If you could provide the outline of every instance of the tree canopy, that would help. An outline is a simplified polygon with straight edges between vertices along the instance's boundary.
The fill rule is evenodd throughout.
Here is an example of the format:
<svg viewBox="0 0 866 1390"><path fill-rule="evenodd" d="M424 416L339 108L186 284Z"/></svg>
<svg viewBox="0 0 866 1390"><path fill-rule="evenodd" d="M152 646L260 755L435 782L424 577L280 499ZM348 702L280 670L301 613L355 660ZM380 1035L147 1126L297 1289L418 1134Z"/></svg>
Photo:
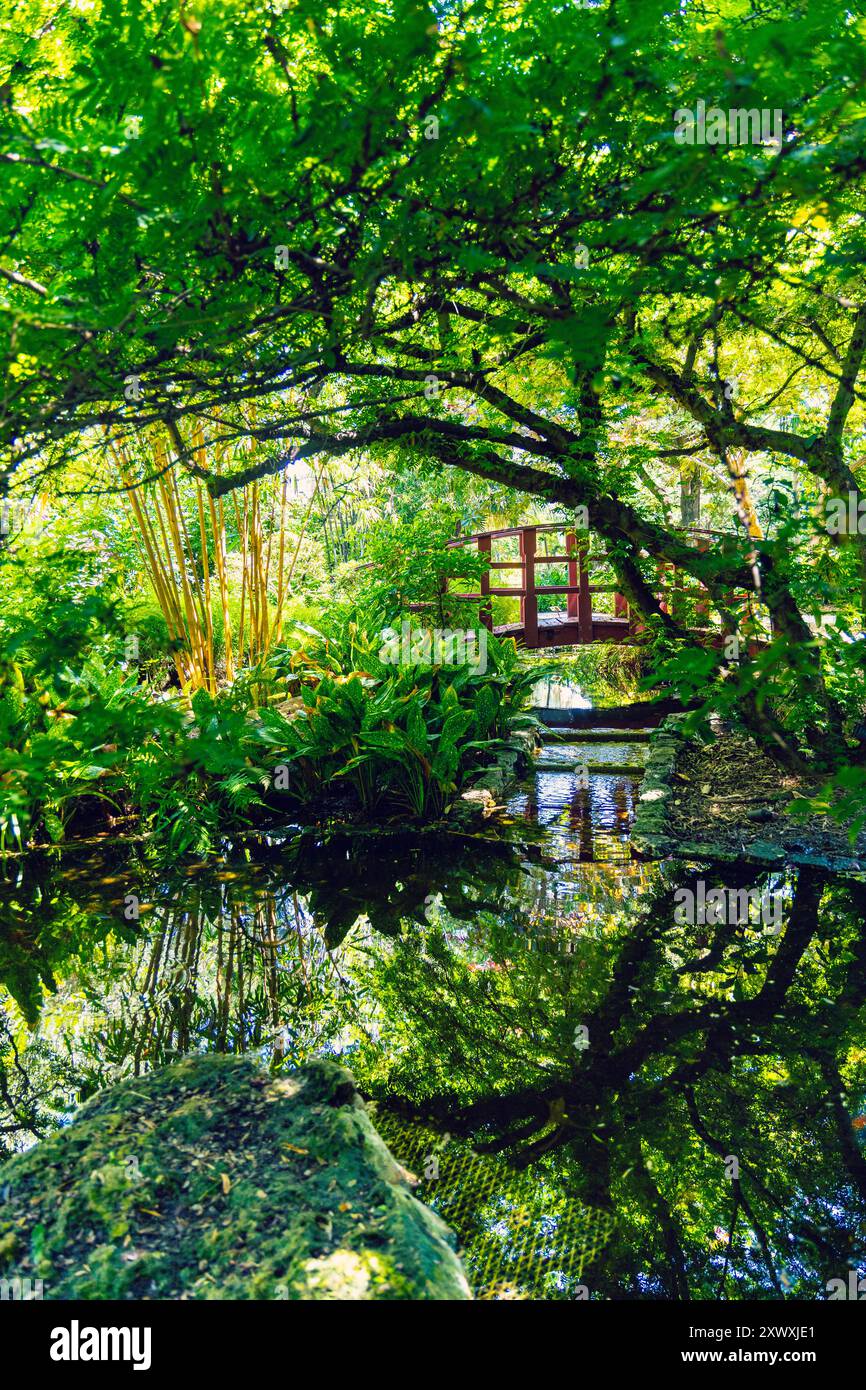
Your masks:
<svg viewBox="0 0 866 1390"><path fill-rule="evenodd" d="M739 630L731 591L748 592L772 613L776 642L765 668L730 682L750 724L795 761L800 738L836 766L848 757L837 673L846 651L806 620L823 608L861 623L866 543L858 525L825 526L828 498L859 517L866 303L862 294L865 20L821 1L785 13L747 3L496 3L205 4L192 8L117 0L62 7L24 0L13 8L2 30L2 317L6 380L2 425L6 494L59 472L61 495L118 485L104 470L106 440L127 442L146 477L155 467L139 448L155 428L169 432L171 465L201 477L215 496L308 459L355 453L465 471L568 510L587 505L591 524L610 543L621 589L674 641L686 635L654 595L647 557L673 562L705 583L729 633ZM701 551L670 526L662 491L696 461L731 484L733 524L727 537ZM197 429L207 445L244 438L251 452L219 477L191 448ZM776 534L760 534L749 494L749 475L772 484ZM829 580L803 584L796 558L830 554ZM794 724L781 712L792 667L803 706Z"/></svg>

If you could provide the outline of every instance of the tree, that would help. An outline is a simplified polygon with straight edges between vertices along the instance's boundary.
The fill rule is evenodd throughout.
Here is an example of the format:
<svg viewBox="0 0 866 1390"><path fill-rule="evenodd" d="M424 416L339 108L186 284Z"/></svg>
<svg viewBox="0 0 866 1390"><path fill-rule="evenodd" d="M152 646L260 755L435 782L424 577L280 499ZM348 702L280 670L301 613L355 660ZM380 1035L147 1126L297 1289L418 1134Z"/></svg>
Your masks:
<svg viewBox="0 0 866 1390"><path fill-rule="evenodd" d="M435 461L569 509L583 505L611 548L621 588L664 637L694 652L694 643L654 595L652 560L676 564L704 584L729 636L741 628L735 593L767 607L774 623L773 656L732 683L741 717L781 756L801 767L803 743L835 767L852 757L833 673L839 645L816 640L809 618L815 595L797 596L792 544L831 546L825 528L787 524L769 541L747 524L704 551L656 519L645 477L667 460L706 450L735 481L738 511L748 521L746 470L780 458L792 466L803 506L860 495L857 450L866 331L860 213L866 157L858 101L864 74L863 21L824 2L800 7L783 20L728 4L668 12L662 4L453 3L245 8L227 1L194 18L163 3L104 0L91 21L33 3L20 7L6 37L3 128L9 189L2 233L7 396L0 440L7 446L6 488L116 439L158 427L172 431L176 466L202 473L216 496L301 459L359 449ZM862 615L866 536L840 533L829 599ZM260 447L250 466L218 479L191 456L193 421L215 442L249 434ZM705 127L706 144L681 142L683 110L728 116ZM677 423L672 444L648 424L660 399ZM731 668L720 656L705 671L720 699ZM617 427L634 421L635 443L620 449ZM256 400L254 424L240 410Z"/></svg>

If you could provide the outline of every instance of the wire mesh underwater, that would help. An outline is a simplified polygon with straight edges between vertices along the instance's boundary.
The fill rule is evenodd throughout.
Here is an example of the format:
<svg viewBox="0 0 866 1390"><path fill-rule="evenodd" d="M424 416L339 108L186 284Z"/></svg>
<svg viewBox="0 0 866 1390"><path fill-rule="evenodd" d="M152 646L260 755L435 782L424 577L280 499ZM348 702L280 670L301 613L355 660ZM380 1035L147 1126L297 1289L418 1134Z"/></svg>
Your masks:
<svg viewBox="0 0 866 1390"><path fill-rule="evenodd" d="M615 1225L610 1212L589 1206L557 1190L546 1172L514 1169L502 1156L476 1154L467 1142L383 1110L374 1110L374 1124L397 1161L418 1181L414 1193L451 1227L476 1300L575 1300L589 1297L582 1278L610 1239Z"/></svg>

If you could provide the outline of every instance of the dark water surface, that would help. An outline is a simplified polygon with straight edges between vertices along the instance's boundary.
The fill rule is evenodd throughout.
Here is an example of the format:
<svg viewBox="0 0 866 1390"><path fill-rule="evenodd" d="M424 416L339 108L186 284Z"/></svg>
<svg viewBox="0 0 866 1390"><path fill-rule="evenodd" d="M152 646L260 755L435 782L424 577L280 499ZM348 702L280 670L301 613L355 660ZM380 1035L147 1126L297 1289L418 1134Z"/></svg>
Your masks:
<svg viewBox="0 0 866 1390"><path fill-rule="evenodd" d="M476 1227L515 1257L511 1296L618 1298L827 1298L827 1282L863 1268L866 1203L866 885L806 873L783 875L669 861L639 864L628 847L646 745L596 742L546 745L534 775L510 797L505 813L469 832L290 833L236 845L216 865L158 866L146 851L117 846L8 861L0 879L0 1152L12 1152L69 1118L77 1100L114 1081L199 1049L253 1053L269 1066L291 1067L323 1051L342 1055L387 1125L423 1123L493 1165L500 1188L475 1215ZM778 893L782 920L720 924L682 921L676 891L699 883ZM557 1213L563 1198L608 1220L606 1239L570 1273ZM534 1255L519 1255L514 1222L533 1184ZM509 1198L512 1172L524 1197ZM433 1181L422 1194L437 1204Z"/></svg>

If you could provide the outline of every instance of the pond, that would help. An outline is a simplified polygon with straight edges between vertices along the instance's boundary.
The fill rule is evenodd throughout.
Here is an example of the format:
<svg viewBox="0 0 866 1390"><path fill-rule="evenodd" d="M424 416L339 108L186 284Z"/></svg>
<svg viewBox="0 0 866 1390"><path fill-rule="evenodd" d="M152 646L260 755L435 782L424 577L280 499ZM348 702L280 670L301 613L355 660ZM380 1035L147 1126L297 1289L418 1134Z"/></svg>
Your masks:
<svg viewBox="0 0 866 1390"><path fill-rule="evenodd" d="M812 873L769 874L719 865L637 861L629 845L646 743L612 738L547 743L531 776L511 794L504 811L466 830L293 830L235 842L216 863L180 866L156 862L146 846L106 844L7 862L0 882L3 1088L0 1139L7 1153L68 1120L78 1100L113 1082L195 1051L247 1052L278 1070L329 1052L349 1064L393 1151L420 1180L419 1193L455 1226L477 1294L495 1298L606 1299L821 1298L863 1260L866 1166L856 1140L866 1118L862 1024L866 990L865 885ZM718 923L681 909L715 887L746 890L752 911L742 920ZM781 918L760 913L768 893L782 906Z"/></svg>

